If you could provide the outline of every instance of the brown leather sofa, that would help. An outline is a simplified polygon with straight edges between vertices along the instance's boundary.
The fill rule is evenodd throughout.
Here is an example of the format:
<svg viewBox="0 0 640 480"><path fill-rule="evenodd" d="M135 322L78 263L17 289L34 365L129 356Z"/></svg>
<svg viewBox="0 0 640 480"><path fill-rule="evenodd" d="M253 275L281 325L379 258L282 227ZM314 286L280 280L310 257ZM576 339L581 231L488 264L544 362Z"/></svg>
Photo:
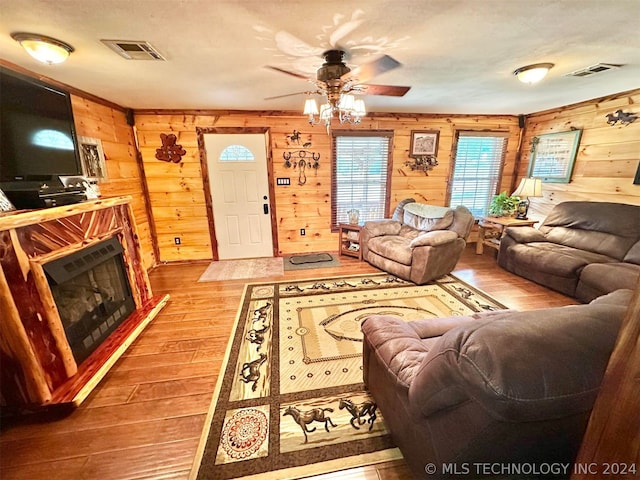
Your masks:
<svg viewBox="0 0 640 480"><path fill-rule="evenodd" d="M586 302L620 288L634 289L640 275L640 206L606 202L565 202L556 205L538 229L531 227L510 227L505 229L498 255L498 264L507 270L525 278Z"/></svg>
<svg viewBox="0 0 640 480"><path fill-rule="evenodd" d="M529 465L568 464L574 460L621 324L632 295L632 290L619 290L587 304L520 312L510 310L481 313L475 315L405 322L394 317L381 315L368 317L362 324L364 339L363 355L364 381L379 407L394 440L416 478L440 479L483 478L476 464L495 464L500 468L525 468ZM489 478L531 478L525 475L497 475L493 469Z"/></svg>
<svg viewBox="0 0 640 480"><path fill-rule="evenodd" d="M361 231L360 244L363 259L382 270L408 281L421 285L451 272L455 267L466 245L466 241L474 222L473 214L465 207L460 205L454 209L442 207L434 207L438 214L434 218L425 217L406 211L408 204L417 205L413 199L404 199L395 209L392 219L366 222ZM428 210L429 206L424 205Z"/></svg>

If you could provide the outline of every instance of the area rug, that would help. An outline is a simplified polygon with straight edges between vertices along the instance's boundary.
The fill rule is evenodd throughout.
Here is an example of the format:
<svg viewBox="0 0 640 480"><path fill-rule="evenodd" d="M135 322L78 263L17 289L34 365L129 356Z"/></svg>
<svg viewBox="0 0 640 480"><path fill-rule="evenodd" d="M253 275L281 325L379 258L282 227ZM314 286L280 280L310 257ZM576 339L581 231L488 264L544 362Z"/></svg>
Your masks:
<svg viewBox="0 0 640 480"><path fill-rule="evenodd" d="M341 265L337 258L333 255L328 253L315 253L313 254L297 255L289 256L284 258L284 270L288 271L306 269L323 268L336 267Z"/></svg>
<svg viewBox="0 0 640 480"><path fill-rule="evenodd" d="M309 280L247 284L211 405L190 479L278 479L297 478L401 458L399 450L393 445L380 412L362 383L362 337L359 324L370 314L390 314L410 321L422 318L435 318L505 308L498 302L450 274L429 285L417 286L386 274L374 274Z"/></svg>
<svg viewBox="0 0 640 480"><path fill-rule="evenodd" d="M243 279L255 279L276 276L282 276L284 272L283 261L283 257L276 257L274 258L261 258L234 260L225 260L212 262L198 280L198 282L204 282Z"/></svg>

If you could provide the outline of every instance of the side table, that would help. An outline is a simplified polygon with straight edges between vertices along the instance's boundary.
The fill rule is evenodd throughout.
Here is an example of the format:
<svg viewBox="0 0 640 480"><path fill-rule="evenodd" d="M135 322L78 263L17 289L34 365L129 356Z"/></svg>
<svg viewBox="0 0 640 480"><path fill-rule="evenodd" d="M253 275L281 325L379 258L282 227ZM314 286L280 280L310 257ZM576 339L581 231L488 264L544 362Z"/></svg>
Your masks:
<svg viewBox="0 0 640 480"><path fill-rule="evenodd" d="M360 232L363 225L355 224L349 224L341 223L338 225L339 231L339 254L342 255L354 257L361 261L362 255L360 247Z"/></svg>
<svg viewBox="0 0 640 480"><path fill-rule="evenodd" d="M476 245L476 254L482 254L484 250L484 246L488 246L497 250L500 248L500 240L506 227L519 226L532 226L538 221L534 220L519 220L512 217L484 217L479 220L478 239Z"/></svg>

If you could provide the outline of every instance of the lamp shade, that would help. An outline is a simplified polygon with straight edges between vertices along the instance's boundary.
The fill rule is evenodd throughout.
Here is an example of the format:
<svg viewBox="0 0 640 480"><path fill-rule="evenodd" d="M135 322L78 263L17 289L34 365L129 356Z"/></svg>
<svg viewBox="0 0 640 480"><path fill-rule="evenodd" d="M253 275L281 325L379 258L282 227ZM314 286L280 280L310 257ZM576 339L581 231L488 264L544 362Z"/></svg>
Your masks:
<svg viewBox="0 0 640 480"><path fill-rule="evenodd" d="M308 115L317 115L318 113L318 108L315 99L306 99L305 103L304 108L303 114Z"/></svg>
<svg viewBox="0 0 640 480"><path fill-rule="evenodd" d="M529 177L521 179L520 183L512 195L522 197L520 198L537 197L542 197L542 183L541 179L537 178Z"/></svg>
<svg viewBox="0 0 640 480"><path fill-rule="evenodd" d="M19 32L11 35L13 39L17 41L32 57L41 62L49 64L56 64L64 62L75 49L66 43L56 39L42 35Z"/></svg>
<svg viewBox="0 0 640 480"><path fill-rule="evenodd" d="M540 63L517 68L513 73L521 82L531 84L536 83L540 81L546 76L548 72L554 65L553 63Z"/></svg>

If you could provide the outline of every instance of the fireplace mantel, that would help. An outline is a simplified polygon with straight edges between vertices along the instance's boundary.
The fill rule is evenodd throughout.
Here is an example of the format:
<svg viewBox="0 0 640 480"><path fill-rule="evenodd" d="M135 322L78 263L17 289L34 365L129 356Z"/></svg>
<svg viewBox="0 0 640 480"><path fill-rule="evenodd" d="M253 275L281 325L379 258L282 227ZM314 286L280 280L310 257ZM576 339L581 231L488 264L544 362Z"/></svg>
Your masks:
<svg viewBox="0 0 640 480"><path fill-rule="evenodd" d="M2 367L0 374L1 406L43 405L69 403L77 405L81 403L118 359L168 301L168 295L153 297L146 269L143 264L135 221L130 204L131 197L123 196L40 210L17 212L0 217L0 360ZM45 264L115 236L123 248L123 258L136 309L87 359L77 365L72 353L43 268Z"/></svg>

